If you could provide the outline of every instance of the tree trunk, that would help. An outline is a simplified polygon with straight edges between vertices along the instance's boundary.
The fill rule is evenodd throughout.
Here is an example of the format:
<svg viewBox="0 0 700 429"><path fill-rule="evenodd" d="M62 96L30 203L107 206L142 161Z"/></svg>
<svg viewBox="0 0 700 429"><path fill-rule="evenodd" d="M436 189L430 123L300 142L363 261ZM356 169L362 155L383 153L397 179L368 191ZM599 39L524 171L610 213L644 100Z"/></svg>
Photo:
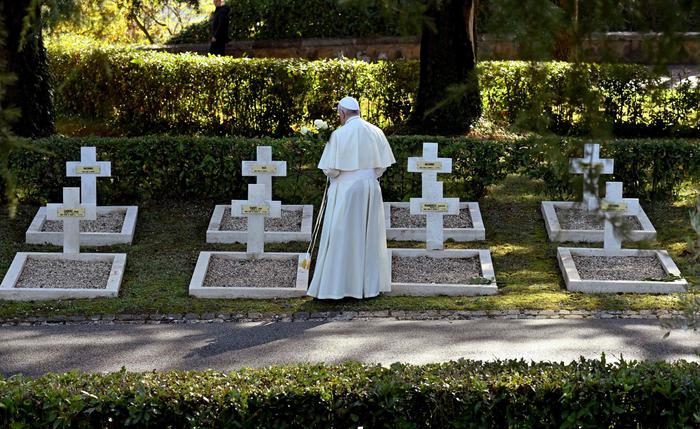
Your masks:
<svg viewBox="0 0 700 429"><path fill-rule="evenodd" d="M480 116L482 110L476 69L476 10L478 0L430 0L426 14L429 21L423 24L421 42L419 87L412 114L409 123L409 129L414 132L446 135L465 134Z"/></svg>
<svg viewBox="0 0 700 429"><path fill-rule="evenodd" d="M20 109L21 117L12 124L12 130L16 135L28 137L42 137L51 135L55 133L55 114L53 102L53 95L45 48L42 37L39 3L31 0L0 0L7 36L6 44L0 48L0 55L7 59L8 72L14 74L18 80L8 86L5 98L2 102L2 108L13 106ZM32 4L36 5L34 17L28 27L24 37L25 43L20 46L22 32L25 25L25 19Z"/></svg>

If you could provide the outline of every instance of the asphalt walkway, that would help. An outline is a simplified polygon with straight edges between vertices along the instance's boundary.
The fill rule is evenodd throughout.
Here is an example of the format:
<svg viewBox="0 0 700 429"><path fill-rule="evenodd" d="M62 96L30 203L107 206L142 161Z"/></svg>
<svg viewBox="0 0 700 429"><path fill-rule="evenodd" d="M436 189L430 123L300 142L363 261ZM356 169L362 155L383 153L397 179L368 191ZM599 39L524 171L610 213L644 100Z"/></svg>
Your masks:
<svg viewBox="0 0 700 429"><path fill-rule="evenodd" d="M265 323L213 323L146 325L116 324L106 325L9 326L0 328L0 372L6 375L21 373L32 375L76 369L91 372L118 371L122 366L132 371L187 369L206 369L229 370L240 368L307 362L339 363L350 360L387 365L397 361L419 364L465 358L478 360L517 359L540 361L570 361L582 357L598 359L603 352L612 360L622 357L628 360L700 360L696 352L700 347L700 333L675 331L666 340L657 320L611 319L523 319L513 320L483 319L467 320L403 321L387 318L382 319L322 322L316 321Z"/></svg>

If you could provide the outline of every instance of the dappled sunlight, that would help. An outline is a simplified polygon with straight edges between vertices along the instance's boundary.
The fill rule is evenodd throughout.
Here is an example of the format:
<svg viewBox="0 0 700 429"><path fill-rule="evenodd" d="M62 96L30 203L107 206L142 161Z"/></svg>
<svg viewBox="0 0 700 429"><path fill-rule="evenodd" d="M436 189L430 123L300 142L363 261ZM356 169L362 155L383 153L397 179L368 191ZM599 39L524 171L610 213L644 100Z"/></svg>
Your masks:
<svg viewBox="0 0 700 429"><path fill-rule="evenodd" d="M518 255L535 253L538 249L538 245L524 245L520 244L504 243L505 244L495 245L490 247L491 252L492 256L499 256Z"/></svg>
<svg viewBox="0 0 700 429"><path fill-rule="evenodd" d="M65 326L30 328L20 327L0 330L0 349L3 355L0 370L5 375L20 373L38 375L48 371L61 372L75 369L92 372L118 371L122 366L131 371L187 369L210 369L225 370L292 363L316 362L341 363L349 360L370 363L390 364L398 361L417 364L467 358L483 360L522 358L529 360L574 360L580 357L597 358L603 352L610 356L624 355L625 359L698 360L693 351L698 339L692 332L675 332L669 339L663 340L663 331L656 320L640 320L482 319L469 320L429 321L404 321L381 319L368 321L336 322L259 323L137 326ZM528 298L537 298L537 293Z"/></svg>
<svg viewBox="0 0 700 429"><path fill-rule="evenodd" d="M687 249L687 243L685 242L671 242L673 243L666 242L665 245L666 250L673 254L680 254L684 253Z"/></svg>

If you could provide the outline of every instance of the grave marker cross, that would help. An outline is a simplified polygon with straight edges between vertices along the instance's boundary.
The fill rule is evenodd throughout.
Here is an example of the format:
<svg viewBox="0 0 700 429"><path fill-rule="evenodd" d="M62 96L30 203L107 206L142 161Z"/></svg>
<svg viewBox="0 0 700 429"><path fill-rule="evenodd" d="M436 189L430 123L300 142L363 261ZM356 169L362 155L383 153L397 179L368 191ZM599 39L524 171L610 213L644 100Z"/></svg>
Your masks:
<svg viewBox="0 0 700 429"><path fill-rule="evenodd" d="M584 153L583 158L570 159L570 173L583 174L583 201L589 211L597 209L598 199L598 180L593 180L593 172L598 170L600 174L612 174L614 170L614 159L600 159L600 145L588 143L584 145Z"/></svg>
<svg viewBox="0 0 700 429"><path fill-rule="evenodd" d="M422 177L422 198L410 198L410 214L415 215L426 215L426 250L439 250L444 248L444 232L443 219L445 214L455 215L459 213L459 198L443 198L443 183L437 181L437 173L450 173L452 169L452 158L438 158L438 143L425 142L423 146L423 157L408 157L408 172L420 172Z"/></svg>
<svg viewBox="0 0 700 429"><path fill-rule="evenodd" d="M437 173L450 173L452 170L452 158L438 158L438 144L431 142L424 142L423 147L423 157L408 157L408 172L421 172L422 183L422 187L425 188L427 183L431 183L437 181Z"/></svg>
<svg viewBox="0 0 700 429"><path fill-rule="evenodd" d="M266 217L270 217L277 218L281 216L281 202L277 201L271 201L265 197L265 185L261 184L252 184L248 186L248 200L233 200L231 213L233 217L247 217L247 254L259 254L264 252L264 221Z"/></svg>
<svg viewBox="0 0 700 429"><path fill-rule="evenodd" d="M258 146L256 150L257 159L254 161L242 161L242 176L255 176L257 184L265 185L265 200L272 200L272 177L283 177L287 175L287 166L286 161L272 161L272 146Z"/></svg>
<svg viewBox="0 0 700 429"><path fill-rule="evenodd" d="M621 250L622 238L616 229L613 221L620 218L624 219L628 216L633 216L638 215L640 208L638 199L626 198L622 198L622 182L607 182L605 199L601 202L601 210L605 214L604 237L604 249Z"/></svg>
<svg viewBox="0 0 700 429"><path fill-rule="evenodd" d="M63 190L63 204L47 204L47 220L55 220L63 222L63 253L70 254L78 254L80 250L80 220L96 220L96 205L93 203L88 204L80 202L80 188L73 188L65 187Z"/></svg>
<svg viewBox="0 0 700 429"><path fill-rule="evenodd" d="M111 162L96 162L96 147L81 147L81 158L80 162L70 161L66 163L66 177L81 177L81 202L87 204L97 204L96 195L96 177L107 177L111 176Z"/></svg>

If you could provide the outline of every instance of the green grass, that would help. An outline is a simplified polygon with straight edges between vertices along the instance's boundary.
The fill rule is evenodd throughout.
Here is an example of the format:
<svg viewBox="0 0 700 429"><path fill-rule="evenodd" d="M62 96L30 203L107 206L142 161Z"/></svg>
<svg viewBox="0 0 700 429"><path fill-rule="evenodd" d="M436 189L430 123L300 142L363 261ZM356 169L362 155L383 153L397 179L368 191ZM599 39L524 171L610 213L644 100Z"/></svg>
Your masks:
<svg viewBox="0 0 700 429"><path fill-rule="evenodd" d="M415 310L438 309L464 310L507 309L562 309L611 310L678 309L678 296L618 294L585 295L566 291L556 261L556 244L548 242L538 203L544 199L541 183L512 175L503 184L491 188L488 195L480 203L487 233L486 242L464 243L447 243L446 248L489 248L492 253L499 290L499 295L487 297L382 297L361 301L348 299L337 302L315 301L308 298L268 300L209 300L189 298L188 287L199 252L205 250L244 251L244 245L218 245L205 243L205 234L214 202L154 202L141 204L134 245L97 249L83 248L87 252L124 252L128 254L126 271L119 299L67 300L36 302L0 302L1 317L135 313L208 313L247 311L285 313L300 311L359 310ZM671 203L642 204L658 231L658 242L647 244L651 247L667 249L683 273L693 272L688 255L684 254L686 239L692 235L687 215L692 199L687 195ZM9 219L5 210L0 216L0 271L4 275L17 251L60 251L59 247L24 245L24 233L36 211L36 207L20 206L16 219ZM268 244L266 251L302 252L306 250L306 243ZM390 242L389 247L420 247L422 243L403 243ZM698 283L698 277L687 276L689 280Z"/></svg>

